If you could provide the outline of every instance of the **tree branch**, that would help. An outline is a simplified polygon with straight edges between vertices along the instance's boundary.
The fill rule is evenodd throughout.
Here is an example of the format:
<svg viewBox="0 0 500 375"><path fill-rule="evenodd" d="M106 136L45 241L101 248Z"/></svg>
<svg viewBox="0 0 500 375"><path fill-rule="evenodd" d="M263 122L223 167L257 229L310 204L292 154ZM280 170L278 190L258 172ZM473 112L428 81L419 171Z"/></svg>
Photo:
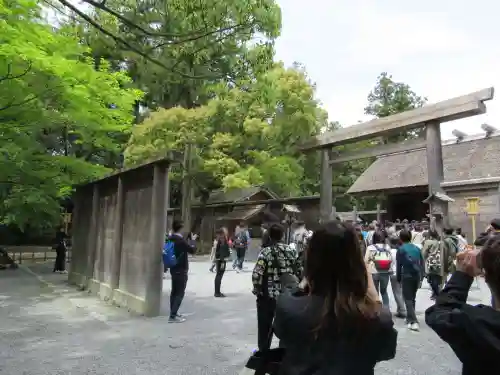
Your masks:
<svg viewBox="0 0 500 375"><path fill-rule="evenodd" d="M7 68L7 75L3 77L0 78L0 82L7 80L11 80L20 78L24 76L30 72L32 67L32 66L31 62L28 62L28 66L26 70L22 73L14 76L14 75L11 74L12 64L10 63L8 63Z"/></svg>
<svg viewBox="0 0 500 375"><path fill-rule="evenodd" d="M194 56L206 49L210 47L208 46L204 45L206 46L201 46L201 47L189 53L190 56ZM218 38L213 41L215 43L219 43L221 42L229 36L230 35L225 35L223 36ZM176 62L176 63L171 66L174 68L175 68L183 62L185 60L183 60L179 58ZM223 76L222 74L221 78L225 78L224 74Z"/></svg>
<svg viewBox="0 0 500 375"><path fill-rule="evenodd" d="M151 57L122 38L105 29L86 14L67 1L65 0L58 0L60 3L70 9L76 14L95 28L105 35L111 38L116 42L126 47L131 51L135 53L154 64L181 76L187 79L215 79L221 77L215 76L195 76L176 70L169 66L156 59Z"/></svg>
<svg viewBox="0 0 500 375"><path fill-rule="evenodd" d="M138 30L144 34L151 37L178 38L181 40L173 41L163 44L179 44L200 39L208 36L230 30L234 28L243 26L248 27L254 26L256 23L252 23L245 26L245 24L240 24L224 28L212 30L205 28L181 34L177 33L163 33L146 29L146 28L139 25L110 8L105 5L105 0L100 2L92 0L82 0L82 1L115 17L124 24L134 29Z"/></svg>
<svg viewBox="0 0 500 375"><path fill-rule="evenodd" d="M216 43L223 40L228 37L234 35L238 31L253 27L256 24L239 24L223 28L193 37L175 41L167 40L169 41L162 42L152 47L151 47L149 51L152 51L161 47L168 45L177 45L189 42L198 40L214 34L227 32L231 30L231 33L222 36L213 42Z"/></svg>
<svg viewBox="0 0 500 375"><path fill-rule="evenodd" d="M0 107L0 111L3 111L12 108L21 106L28 103L41 97L47 93L52 91L57 88L62 87L62 85L58 85L43 91L42 93L38 94L32 95L17 103L15 102L15 98L12 100L6 105L2 107Z"/></svg>

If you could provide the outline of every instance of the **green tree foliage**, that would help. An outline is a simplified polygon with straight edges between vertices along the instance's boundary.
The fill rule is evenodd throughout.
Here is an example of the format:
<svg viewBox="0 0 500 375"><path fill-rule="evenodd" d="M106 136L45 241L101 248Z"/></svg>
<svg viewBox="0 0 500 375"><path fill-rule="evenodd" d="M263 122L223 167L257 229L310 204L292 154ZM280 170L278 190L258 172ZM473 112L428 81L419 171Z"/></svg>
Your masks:
<svg viewBox="0 0 500 375"><path fill-rule="evenodd" d="M391 75L384 72L377 77L377 83L368 96L368 104L364 110L365 114L374 116L378 118L386 117L392 115L417 108L421 107L426 103L427 99L415 93L408 84L394 81ZM396 142L411 138L415 138L421 134L421 129L413 131L401 133L388 137L385 141L392 142Z"/></svg>
<svg viewBox="0 0 500 375"><path fill-rule="evenodd" d="M197 152L194 175L196 182L209 189L243 187L258 184L264 184L282 196L308 194L316 191L319 170L316 155L303 155L297 146L310 137L319 133L326 125L326 115L314 98L314 86L310 84L304 71L278 65L253 80L241 82L233 89L224 84L213 86L211 92L212 98L206 105L191 109L180 108L162 109L154 113L133 131L126 153L127 163L134 164L163 155L167 150L182 151L186 142L192 142Z"/></svg>
<svg viewBox="0 0 500 375"><path fill-rule="evenodd" d="M263 72L272 65L273 41L279 34L281 26L281 14L275 0L238 0L234 1L208 0L193 1L187 0L172 1L162 0L110 0L103 2L84 0L91 7L90 16L93 26L86 21L79 24L80 32L86 42L92 49L94 58L98 61L103 58L110 59L116 68L125 66L137 87L147 92L143 104L152 109L180 106L190 108L205 104L211 96L205 89L209 85L220 82L232 85L238 80ZM66 0L59 1L67 5Z"/></svg>
<svg viewBox="0 0 500 375"><path fill-rule="evenodd" d="M131 105L142 96L139 91L128 88L131 80L122 72L109 73L109 64L102 60L98 71L94 69L94 62L81 57L89 53L79 42L77 38L59 30L55 30L43 19L37 1L25 0L0 0L0 33L2 40L0 47L0 221L22 227L27 224L31 227L51 225L59 220L61 200L71 193L71 186L105 174L118 159L121 151L120 137L129 132L132 120Z"/></svg>

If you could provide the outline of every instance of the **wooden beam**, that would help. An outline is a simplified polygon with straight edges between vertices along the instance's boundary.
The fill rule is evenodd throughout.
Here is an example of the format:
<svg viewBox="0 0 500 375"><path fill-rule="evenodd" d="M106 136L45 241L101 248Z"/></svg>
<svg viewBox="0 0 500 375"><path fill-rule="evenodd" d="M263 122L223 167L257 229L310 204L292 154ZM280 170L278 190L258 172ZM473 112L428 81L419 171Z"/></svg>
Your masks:
<svg viewBox="0 0 500 375"><path fill-rule="evenodd" d="M426 149L428 184L429 197L444 192L440 184L444 181L444 173L443 160L442 145L440 129L440 124L437 122L431 122L426 127L426 139L428 143ZM448 202L441 200L435 200L429 203L430 214L435 209L443 215L436 218L435 225L435 229L441 234L444 228L448 227Z"/></svg>
<svg viewBox="0 0 500 375"><path fill-rule="evenodd" d="M300 197L276 198L255 201L249 200L235 202L233 201L219 202L208 204L204 208L219 208L224 207L224 208L252 206L260 205L262 204L266 205L276 203L288 203L292 204L299 203L305 201L320 200L320 195L314 195L310 196ZM181 208L170 208L166 211L171 212L175 212L180 211ZM201 208L201 205L193 205L192 208L197 209Z"/></svg>
<svg viewBox="0 0 500 375"><path fill-rule="evenodd" d="M493 99L494 93L493 87L465 95L434 104L426 105L420 108L354 125L319 135L301 147L302 151L306 151L352 143L358 141L371 138L382 135L389 135L401 131L414 129L423 126L429 122L435 122L442 123L485 113L486 109L484 102Z"/></svg>
<svg viewBox="0 0 500 375"><path fill-rule="evenodd" d="M350 161L391 154L404 153L419 149L426 149L426 140L419 138L420 139L413 140L398 144L380 144L369 148L350 151L336 155L331 159L330 164L337 164Z"/></svg>
<svg viewBox="0 0 500 375"><path fill-rule="evenodd" d="M368 215L375 215L379 213L382 214L386 214L387 210L380 209L380 211L374 210L364 210L358 211L356 208L357 216ZM348 217L348 216L352 219L355 207L353 207L353 211L350 211L336 212L336 216L343 217Z"/></svg>

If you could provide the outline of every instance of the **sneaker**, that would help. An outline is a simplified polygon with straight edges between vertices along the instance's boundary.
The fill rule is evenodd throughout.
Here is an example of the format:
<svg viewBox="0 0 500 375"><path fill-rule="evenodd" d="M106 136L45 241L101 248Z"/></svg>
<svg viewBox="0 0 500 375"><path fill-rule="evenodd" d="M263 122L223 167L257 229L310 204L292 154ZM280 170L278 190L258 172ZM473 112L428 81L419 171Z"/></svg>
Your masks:
<svg viewBox="0 0 500 375"><path fill-rule="evenodd" d="M406 317L406 312L398 312L394 315L398 318L405 319Z"/></svg>
<svg viewBox="0 0 500 375"><path fill-rule="evenodd" d="M170 317L168 321L168 323L182 323L186 321L186 319L184 318L178 317L180 316L176 316L174 317Z"/></svg>
<svg viewBox="0 0 500 375"><path fill-rule="evenodd" d="M177 313L179 314L176 314L176 317L181 319L185 319L185 316L181 314Z"/></svg>
<svg viewBox="0 0 500 375"><path fill-rule="evenodd" d="M412 323L407 323L407 327L410 331L412 328Z"/></svg>
<svg viewBox="0 0 500 375"><path fill-rule="evenodd" d="M242 271L238 268L235 269L237 273L240 273Z"/></svg>
<svg viewBox="0 0 500 375"><path fill-rule="evenodd" d="M415 332L419 331L419 324L417 323L413 323L412 322L410 330L411 329L413 331L417 331Z"/></svg>
<svg viewBox="0 0 500 375"><path fill-rule="evenodd" d="M219 298L225 298L226 296L222 293L216 293L215 292L214 297Z"/></svg>

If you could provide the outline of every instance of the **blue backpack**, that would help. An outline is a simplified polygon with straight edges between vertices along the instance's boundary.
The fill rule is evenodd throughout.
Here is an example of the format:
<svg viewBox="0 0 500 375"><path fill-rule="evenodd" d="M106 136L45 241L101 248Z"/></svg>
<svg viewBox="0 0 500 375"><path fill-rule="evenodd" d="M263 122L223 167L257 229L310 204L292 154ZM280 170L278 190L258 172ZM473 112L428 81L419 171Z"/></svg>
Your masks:
<svg viewBox="0 0 500 375"><path fill-rule="evenodd" d="M177 259L175 255L174 246L175 245L173 241L168 241L164 244L163 251L163 262L168 268L175 267L177 264Z"/></svg>

